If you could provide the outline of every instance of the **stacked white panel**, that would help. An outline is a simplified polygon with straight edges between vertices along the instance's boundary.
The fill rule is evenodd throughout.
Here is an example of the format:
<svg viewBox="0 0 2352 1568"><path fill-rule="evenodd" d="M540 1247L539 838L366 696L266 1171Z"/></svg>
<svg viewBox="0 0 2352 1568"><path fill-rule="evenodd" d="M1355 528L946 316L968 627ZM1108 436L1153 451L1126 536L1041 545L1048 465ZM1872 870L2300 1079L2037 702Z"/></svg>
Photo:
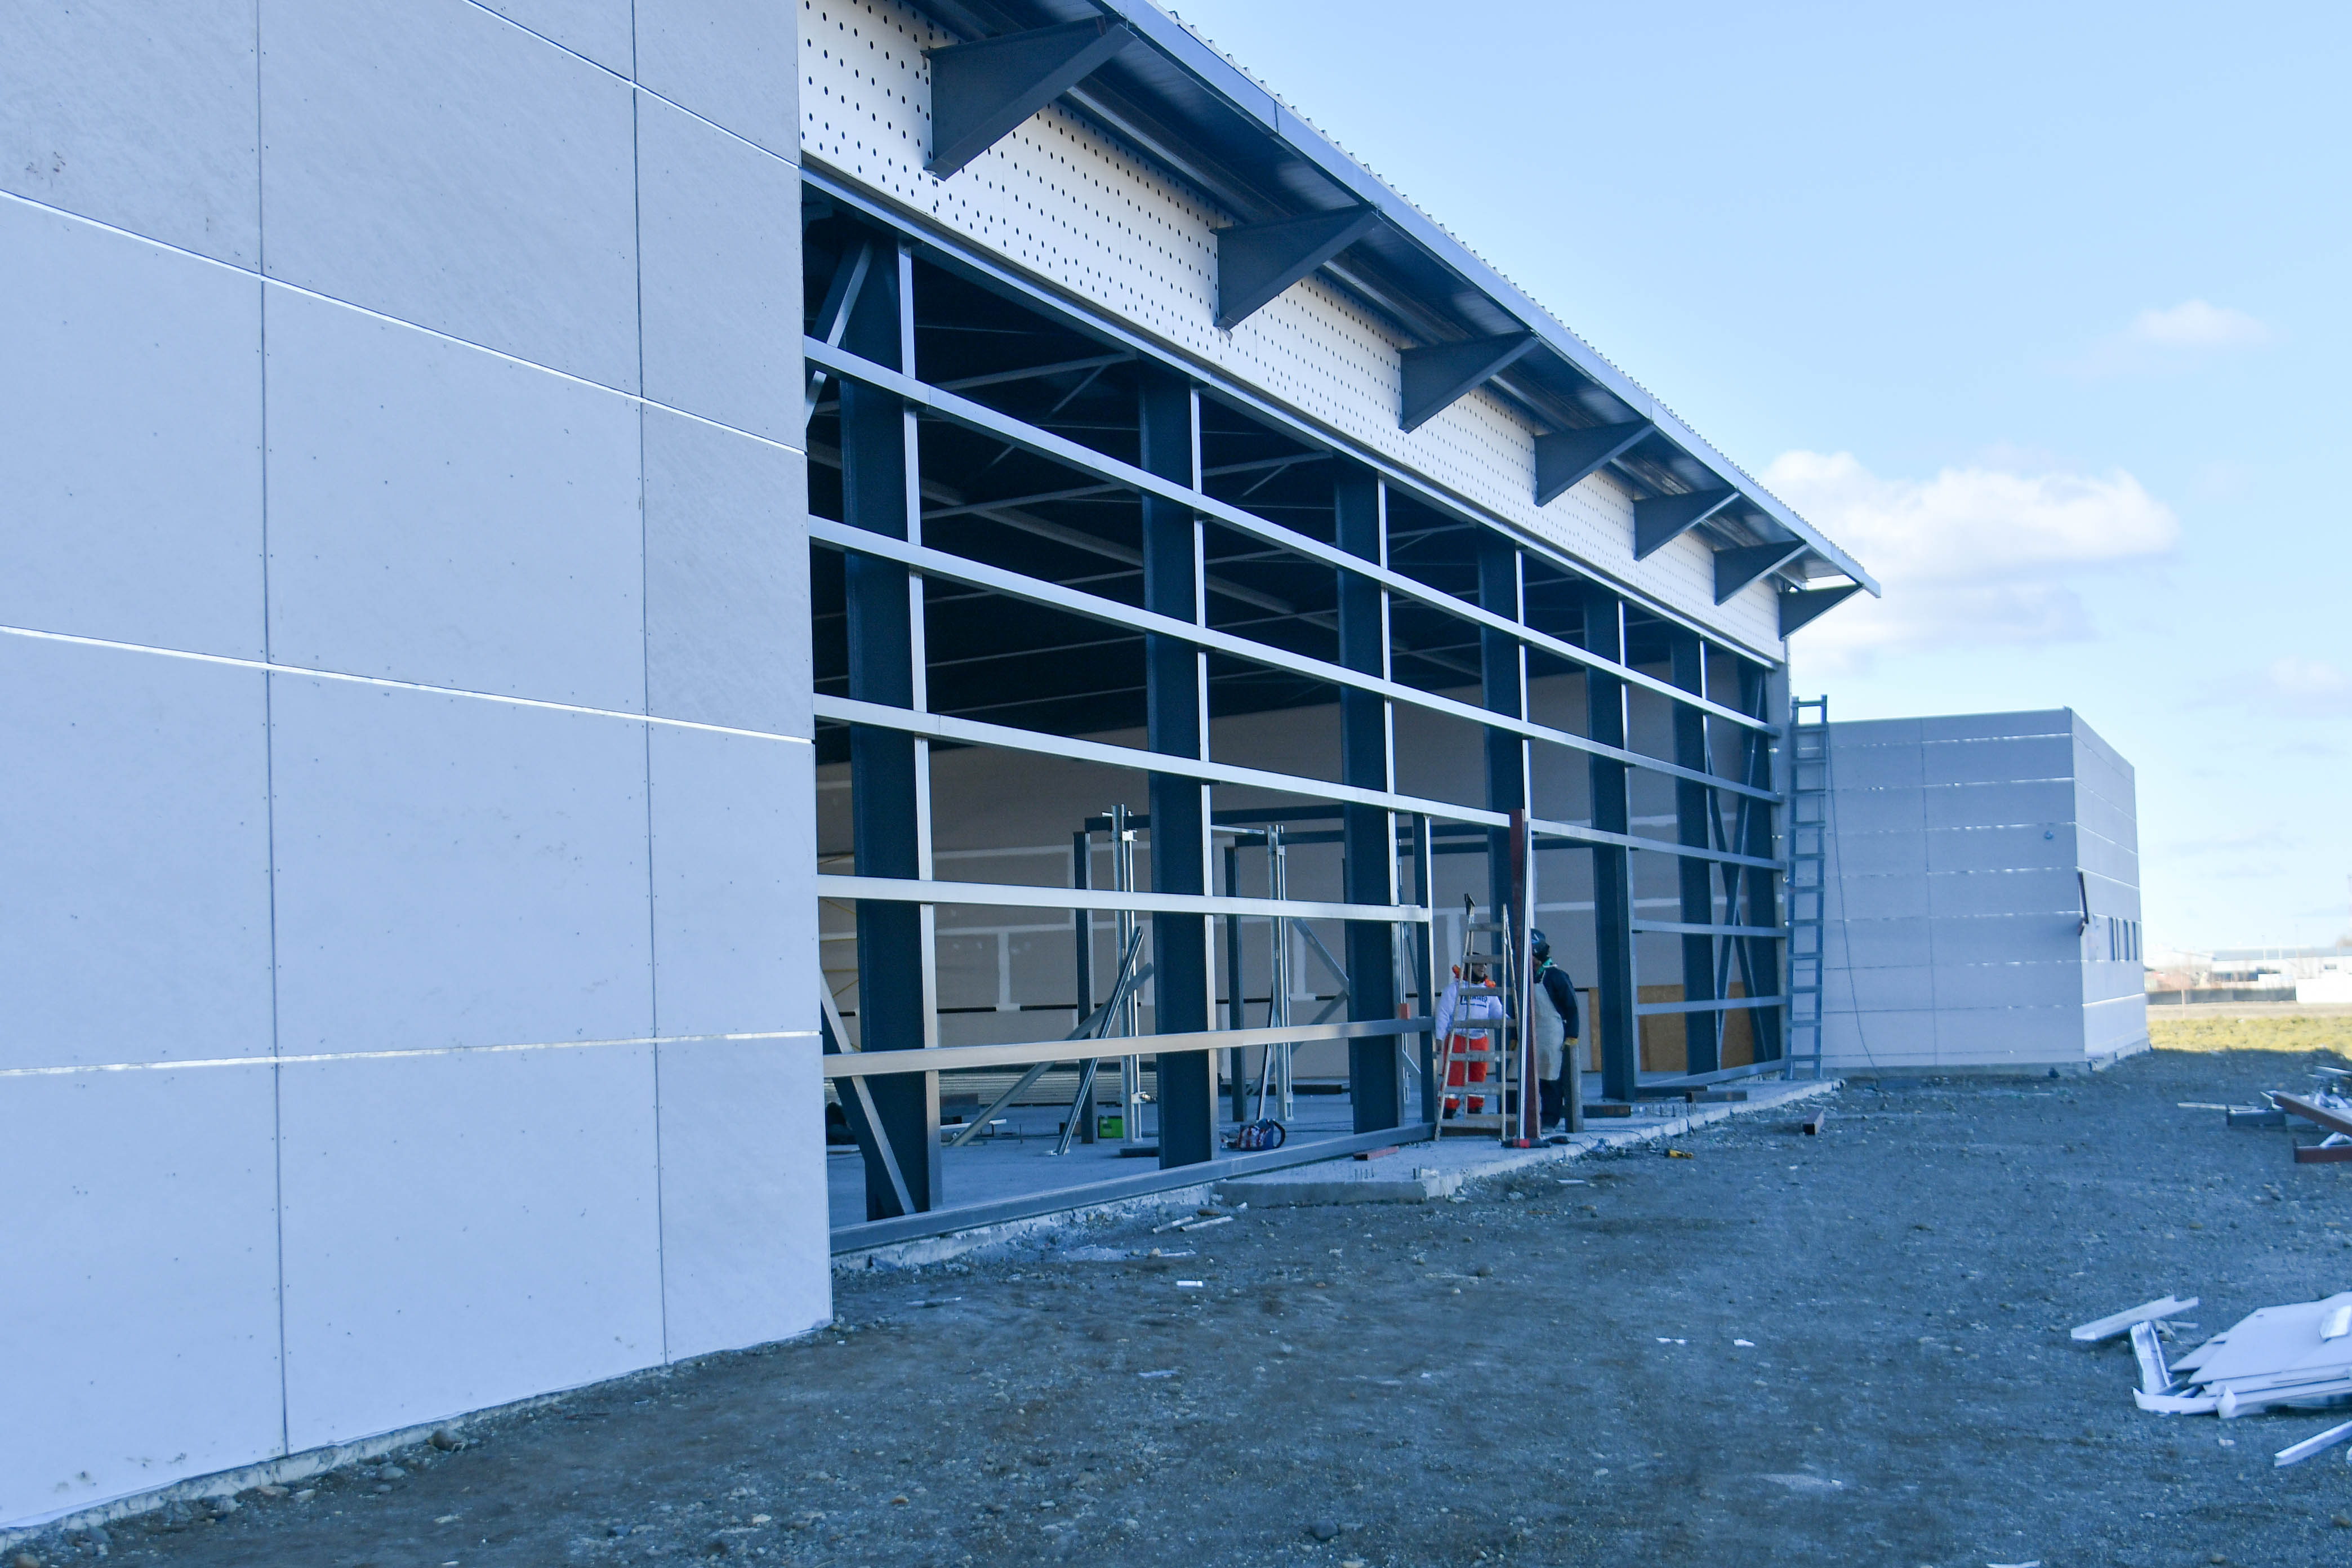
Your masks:
<svg viewBox="0 0 2352 1568"><path fill-rule="evenodd" d="M2084 929L2084 886L2104 889L2093 900L2138 915L2130 770L2069 710L2060 711L1836 723L1831 727L1823 945L1825 1068L1831 1071L2075 1070L2147 1045L2145 1012L2121 1004L2120 986L2138 994L2138 965L2105 959L2100 926Z"/></svg>

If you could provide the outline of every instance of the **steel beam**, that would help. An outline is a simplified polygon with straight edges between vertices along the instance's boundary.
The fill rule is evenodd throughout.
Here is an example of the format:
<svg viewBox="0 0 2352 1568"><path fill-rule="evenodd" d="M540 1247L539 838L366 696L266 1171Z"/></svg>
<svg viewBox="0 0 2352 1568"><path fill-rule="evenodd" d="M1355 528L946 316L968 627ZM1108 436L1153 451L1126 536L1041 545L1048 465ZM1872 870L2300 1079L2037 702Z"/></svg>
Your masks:
<svg viewBox="0 0 2352 1568"><path fill-rule="evenodd" d="M1521 331L1402 350L1401 429L1411 432L1480 386L1538 345L1534 334Z"/></svg>
<svg viewBox="0 0 2352 1568"><path fill-rule="evenodd" d="M1228 331L1381 224L1380 214L1367 205L1265 223L1232 226L1215 232L1218 252L1218 310L1216 326Z"/></svg>
<svg viewBox="0 0 2352 1568"><path fill-rule="evenodd" d="M1391 595L1432 608L1453 619L1478 624L1489 619L1479 607L1402 573L1358 564L1337 548L1194 489L1190 489L1012 416L866 360L816 338L803 338L807 362L845 378L864 380L925 406L940 416L1080 472L1100 476L1135 492L1169 498L1245 536L1258 539L1300 559L1376 575ZM1531 647L1579 667L1599 662L1587 649L1528 626L1503 626ZM1620 664L1609 671L1628 684L1678 697L1668 683ZM1712 715L1743 728L1759 727L1758 719L1725 706L1707 704ZM1654 604L1643 607L1662 619L1680 624L1684 618Z"/></svg>
<svg viewBox="0 0 2352 1568"><path fill-rule="evenodd" d="M1626 452L1656 428L1648 419L1561 431L1537 437L1535 443L1536 472L1535 502L1539 507L1545 506Z"/></svg>
<svg viewBox="0 0 2352 1568"><path fill-rule="evenodd" d="M1639 1066L1630 853L1619 845L1601 845L1593 849L1597 1025L1601 1037L1603 1092L1607 1099L1630 1101L1636 1097ZM1589 761L1594 828L1623 835L1631 828L1626 764L1595 752ZM1623 747L1628 728L1625 683L1597 669L1588 668L1585 680L1591 738L1617 750ZM1588 584L1584 605L1584 645L1613 662L1622 662L1625 651L1622 600L1596 584Z"/></svg>
<svg viewBox="0 0 2352 1568"><path fill-rule="evenodd" d="M1810 547L1801 540L1716 551L1714 558L1714 600L1719 605L1759 578L1804 554Z"/></svg>
<svg viewBox="0 0 2352 1568"><path fill-rule="evenodd" d="M945 180L1138 39L1130 28L1102 19L1090 19L928 50L931 84L932 151L924 166L931 174Z"/></svg>
<svg viewBox="0 0 2352 1568"><path fill-rule="evenodd" d="M1708 1005L1716 999L1715 939L1711 932L1685 930L1679 938L1685 1001ZM1715 792L1704 784L1681 777L1675 783L1677 841L1686 846L1707 846L1717 828L1709 821L1717 807ZM1685 858L1677 864L1682 924L1702 926L1715 924L1713 868L1704 861ZM1685 1073L1711 1072L1720 1068L1720 1018L1702 1005L1690 1010L1685 1020ZM1705 713L1679 702L1674 706L1672 719L1675 762L1696 771L1707 771L1709 761ZM1678 688L1702 697L1706 693L1705 644L1697 636L1676 628L1669 634L1671 678Z"/></svg>
<svg viewBox="0 0 2352 1568"><path fill-rule="evenodd" d="M1394 903L1397 890L1394 817L1380 807L1352 803L1342 806L1342 897L1350 903ZM1340 696L1340 769L1343 784L1386 794L1394 786L1393 748L1391 705L1376 692L1348 689ZM1348 1016L1352 1020L1391 1019L1397 1013L1395 924L1353 920L1345 926ZM1337 583L1340 664L1385 680L1390 677L1388 597L1375 580L1344 570ZM1358 465L1341 464L1334 479L1336 538L1342 551L1377 565L1386 564L1385 491L1376 474ZM1375 1039L1350 1043L1349 1079L1355 1131L1365 1132L1402 1124L1402 1085L1392 1041Z"/></svg>
<svg viewBox="0 0 2352 1568"><path fill-rule="evenodd" d="M1206 758L1208 738L1206 655L1190 637L1146 632L1148 750L1197 763ZM1149 775L1150 868L1154 893L1202 897L1211 893L1209 791L1190 773L1154 772ZM1170 498L1147 493L1141 500L1145 610L1197 627L1205 621L1202 531L1197 513ZM1151 915L1156 1034L1201 1032L1211 1026L1215 992L1207 916L1165 910ZM1205 1050L1158 1054L1159 1157L1162 1167L1204 1163L1215 1155L1217 1114L1213 1058ZM1151 474L1197 491L1200 482L1198 395L1189 380L1153 366L1139 377L1140 466Z"/></svg>
<svg viewBox="0 0 2352 1568"><path fill-rule="evenodd" d="M1621 748L1601 748L1589 738L1527 721L1517 721L1481 708L1239 636L1136 609L1132 605L943 552L890 543L813 516L808 526L809 538L819 544L883 555L901 561L929 576L960 583L1061 609L1129 631L1188 641L1201 648L1226 654L1251 664L1339 687L1380 691L1388 700L1510 730L1528 738L1582 752L1609 750L1615 761L1670 777L1685 772L1674 763ZM1538 646L1529 628L1516 628L1498 620L1486 628L1517 645L1526 629L1525 647ZM1758 794L1748 786L1713 779L1704 781L1733 794Z"/></svg>
<svg viewBox="0 0 2352 1568"><path fill-rule="evenodd" d="M918 879L927 875L924 773L928 742L897 729L853 723L850 734L854 864L860 877ZM934 984L927 932L931 917L919 905L877 901L860 902L856 912L861 1054L918 1050L932 1043ZM850 697L887 708L920 709L922 583L900 560L853 551L845 557ZM845 519L849 528L884 540L919 541L919 499L908 483L915 439L914 413L902 397L852 380L841 391ZM873 1087L874 1131L895 1152L903 1184L872 1179L866 1183L868 1219L894 1217L902 1189L919 1211L942 1202L937 1079L929 1074L888 1078ZM852 353L885 363L904 363L911 348L910 256L903 248L878 255L849 307L842 341Z"/></svg>
<svg viewBox="0 0 2352 1568"><path fill-rule="evenodd" d="M1635 560L1643 560L1709 517L1740 499L1737 490L1726 488L1637 500L1635 503Z"/></svg>
<svg viewBox="0 0 2352 1568"><path fill-rule="evenodd" d="M1779 631L1783 639L1861 590L1862 584L1852 583L1830 588L1799 590L1781 594L1779 598Z"/></svg>

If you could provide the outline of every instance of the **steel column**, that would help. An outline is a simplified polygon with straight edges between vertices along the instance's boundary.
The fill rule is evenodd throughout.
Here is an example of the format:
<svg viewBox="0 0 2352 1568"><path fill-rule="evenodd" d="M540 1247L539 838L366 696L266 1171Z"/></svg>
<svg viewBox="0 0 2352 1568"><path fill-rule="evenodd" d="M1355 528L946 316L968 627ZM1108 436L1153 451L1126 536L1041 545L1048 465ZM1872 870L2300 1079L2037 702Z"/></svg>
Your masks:
<svg viewBox="0 0 2352 1568"><path fill-rule="evenodd" d="M1677 841L1686 846L1710 846L1710 818L1717 811L1716 795L1707 786L1687 779L1675 780ZM1685 1002L1716 1001L1716 952L1713 934L1685 933L1680 941ZM1685 1015L1685 1073L1713 1072L1720 1067L1722 1015L1715 1011L1693 1011ZM1677 862L1682 921L1690 924L1715 924L1713 868L1704 861L1685 858ZM1673 706L1674 758L1680 766L1709 772L1706 714L1692 705L1677 702ZM1670 637L1671 679L1677 688L1703 698L1706 694L1705 644L1697 635L1678 628Z"/></svg>
<svg viewBox="0 0 2352 1568"><path fill-rule="evenodd" d="M1786 669L1773 672L1742 659L1740 666L1738 699L1743 709L1759 715L1786 714ZM1780 929L1782 924L1778 872L1761 867L1746 870L1744 924ZM1768 985L1786 994L1782 979L1781 943L1775 938L1744 938L1747 963L1743 966L1751 994L1763 994L1757 988ZM1758 1061L1780 1060L1785 1052L1787 1007L1775 1009L1757 1008L1749 1011ZM1777 788L1785 801L1787 785L1776 764L1778 759L1769 733L1751 731L1745 737L1752 761L1747 782ZM1770 859L1775 854L1774 806L1754 801L1749 811L1744 843L1734 847L1742 853Z"/></svg>
<svg viewBox="0 0 2352 1568"><path fill-rule="evenodd" d="M1171 636L1146 633L1147 722L1149 750L1196 761L1205 758L1208 730L1205 655L1194 645ZM1197 513L1168 498L1149 494L1141 498L1145 609L1200 626L1204 620L1202 538ZM1155 772L1150 775L1150 867L1154 891L1205 895L1210 889L1209 791L1192 776ZM1157 911L1151 916L1156 1033L1202 1032L1211 1026L1214 987L1207 916ZM1206 1162L1214 1156L1217 1111L1213 1060L1205 1050L1158 1056L1160 1163L1164 1167ZM1139 377L1140 467L1157 477L1199 488L1198 395L1187 379L1148 367Z"/></svg>
<svg viewBox="0 0 2352 1568"><path fill-rule="evenodd" d="M1596 1009L1602 1047L1603 1093L1608 1099L1629 1101L1636 1097L1639 1068L1630 851L1620 845L1601 845L1593 848L1595 905ZM1623 834L1630 831L1628 768L1615 760L1596 755L1589 759L1594 828ZM1623 748L1627 732L1626 685L1622 679L1588 667L1586 686L1591 739ZM1620 663L1625 653L1622 600L1595 584L1589 584L1584 604L1585 647Z"/></svg>
<svg viewBox="0 0 2352 1568"><path fill-rule="evenodd" d="M1396 891L1394 817L1379 807L1352 804L1342 806L1343 897L1347 901L1394 903ZM1344 688L1340 697L1341 778L1343 784L1387 792L1394 787L1391 705L1376 692ZM1388 1019L1397 1016L1395 929L1390 922L1352 921L1344 929L1349 1020ZM1349 668L1389 679L1388 595L1371 578L1342 570L1338 584L1339 663ZM1402 1125L1402 1085L1393 1041L1376 1039L1350 1042L1349 1068L1355 1131L1363 1132ZM1335 481L1336 534L1342 551L1385 566L1385 492L1376 474L1357 465L1342 463Z"/></svg>
<svg viewBox="0 0 2352 1568"><path fill-rule="evenodd" d="M1506 630L1491 626L1480 626L1481 701L1486 710L1526 721L1526 664L1524 645ZM1517 622L1524 617L1524 572L1521 552L1501 535L1480 530L1477 542L1479 606ZM1506 814L1528 807L1528 746L1523 734L1491 726L1485 729L1486 803L1489 810ZM1511 898L1508 828L1488 830L1490 918L1498 918Z"/></svg>
<svg viewBox="0 0 2352 1568"><path fill-rule="evenodd" d="M914 735L878 726L851 726L853 849L857 875L918 879L929 875L925 786L929 744ZM866 1052L919 1049L932 1043L935 1026L929 906L861 900L856 911L860 1047ZM845 559L849 695L859 700L910 710L921 708L921 582L897 562L851 552ZM850 381L840 387L845 521L887 538L919 542L919 495L912 479L917 439L913 409L899 396ZM942 1204L937 1075L910 1073L870 1079L878 1137L887 1140L916 1210ZM911 367L910 252L885 251L859 289L844 333L845 344L868 359ZM867 1219L895 1218L899 1207L878 1151L867 1151Z"/></svg>

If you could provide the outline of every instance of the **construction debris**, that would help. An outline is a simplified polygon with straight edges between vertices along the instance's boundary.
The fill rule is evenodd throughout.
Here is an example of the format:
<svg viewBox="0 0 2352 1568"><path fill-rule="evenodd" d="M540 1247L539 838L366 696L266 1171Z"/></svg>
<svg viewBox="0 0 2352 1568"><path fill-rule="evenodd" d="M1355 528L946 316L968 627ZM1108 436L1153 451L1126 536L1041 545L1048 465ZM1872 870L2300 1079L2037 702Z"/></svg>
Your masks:
<svg viewBox="0 0 2352 1568"><path fill-rule="evenodd" d="M2299 1462L2340 1443L2352 1436L2352 1422L2347 1422L2329 1428L2278 1452L2274 1457L2274 1468L2284 1468Z"/></svg>
<svg viewBox="0 0 2352 1568"><path fill-rule="evenodd" d="M2261 1309L2168 1365L2153 1316L2132 1322L2129 1329L2140 1378L2133 1397L2140 1409L2164 1414L2214 1414L2225 1420L2274 1407L2321 1407L2352 1399L2352 1292L2316 1300ZM2074 1330L2074 1338L2093 1341L2107 1337L2111 1318ZM2167 1306L2168 1299L2135 1312Z"/></svg>
<svg viewBox="0 0 2352 1568"><path fill-rule="evenodd" d="M2168 1296L2074 1328L2071 1331L2071 1338L2080 1342L2095 1342L2129 1331L2136 1323L2156 1321L2179 1314L2199 1305L2199 1298L2182 1300Z"/></svg>

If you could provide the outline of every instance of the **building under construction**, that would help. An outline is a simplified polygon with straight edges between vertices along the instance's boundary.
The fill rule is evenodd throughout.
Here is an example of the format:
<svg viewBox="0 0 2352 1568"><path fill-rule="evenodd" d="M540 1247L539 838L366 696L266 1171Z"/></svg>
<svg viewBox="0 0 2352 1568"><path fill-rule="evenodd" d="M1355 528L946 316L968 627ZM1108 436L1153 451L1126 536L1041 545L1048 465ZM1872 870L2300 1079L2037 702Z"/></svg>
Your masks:
<svg viewBox="0 0 2352 1568"><path fill-rule="evenodd" d="M1517 1116L1507 1059L1449 1065L1430 1013L1465 954L1512 984L1537 924L1581 994L1584 1098L1620 1102L1731 1072L1831 1065L1818 907L1782 885L1822 871L1790 712L1790 637L1873 580L1858 563L1439 226L1147 0L289 4L108 12L36 0L0 60L0 309L11 324L0 637L8 1031L0 1058L12 1294L0 1525L57 1517L113 1498L821 1324L833 1253L1430 1135L1439 1111Z"/></svg>

